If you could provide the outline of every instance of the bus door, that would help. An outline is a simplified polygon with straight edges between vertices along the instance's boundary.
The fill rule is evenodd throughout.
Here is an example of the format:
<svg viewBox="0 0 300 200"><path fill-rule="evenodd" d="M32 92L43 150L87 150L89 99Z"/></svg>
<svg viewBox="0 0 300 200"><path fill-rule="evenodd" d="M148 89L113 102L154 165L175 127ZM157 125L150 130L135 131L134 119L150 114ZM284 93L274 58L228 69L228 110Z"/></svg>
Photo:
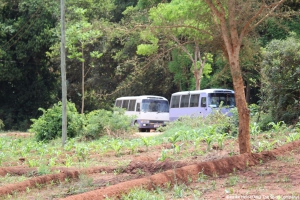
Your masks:
<svg viewBox="0 0 300 200"><path fill-rule="evenodd" d="M205 117L210 113L211 113L211 109L208 105L208 97L207 93L200 93L200 97L199 110L199 115Z"/></svg>

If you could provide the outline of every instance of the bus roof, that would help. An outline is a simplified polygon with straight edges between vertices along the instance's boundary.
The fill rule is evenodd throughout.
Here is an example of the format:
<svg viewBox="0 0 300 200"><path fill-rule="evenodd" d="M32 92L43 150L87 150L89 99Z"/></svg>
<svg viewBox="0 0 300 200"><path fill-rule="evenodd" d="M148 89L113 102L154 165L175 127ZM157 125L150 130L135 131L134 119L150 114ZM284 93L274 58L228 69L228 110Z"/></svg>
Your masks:
<svg viewBox="0 0 300 200"><path fill-rule="evenodd" d="M233 90L225 89L205 89L201 90L187 91L185 91L177 92L172 94L172 96L175 95L192 94L207 93L234 93L234 91Z"/></svg>
<svg viewBox="0 0 300 200"><path fill-rule="evenodd" d="M142 95L140 96L126 96L117 98L116 100L132 99L156 99L167 100L165 97L153 95Z"/></svg>

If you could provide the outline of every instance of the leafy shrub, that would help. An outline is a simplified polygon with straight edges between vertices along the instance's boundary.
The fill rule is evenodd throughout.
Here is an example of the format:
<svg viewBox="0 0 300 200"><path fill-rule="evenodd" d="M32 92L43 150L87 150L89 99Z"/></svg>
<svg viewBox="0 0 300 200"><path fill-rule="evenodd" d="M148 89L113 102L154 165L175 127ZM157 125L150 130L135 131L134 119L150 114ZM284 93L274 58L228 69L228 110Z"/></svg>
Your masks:
<svg viewBox="0 0 300 200"><path fill-rule="evenodd" d="M197 130L201 129L202 132L206 132L210 126L216 127L215 132L221 134L226 133L232 135L236 134L236 127L235 123L236 119L234 118L235 114L233 117L229 117L226 115L219 112L215 112L211 114L204 118L201 116L196 117L184 116L179 118L179 119L169 123L167 126L159 128L158 130L160 131L164 131L164 136L167 137L174 135L174 133L183 131L184 132L194 133L196 129Z"/></svg>
<svg viewBox="0 0 300 200"><path fill-rule="evenodd" d="M102 135L104 134L104 128L101 122L102 115L103 117L107 111L108 112L110 111L100 110L95 110L85 115L85 118L83 132L83 136L89 139L94 139L98 138Z"/></svg>
<svg viewBox="0 0 300 200"><path fill-rule="evenodd" d="M58 103L53 106L53 107L46 110L42 108L38 108L44 113L37 119L32 119L30 120L34 123L30 126L29 132L34 133L35 133L35 137L37 141L48 141L54 139L58 137L61 137L62 133L62 104L63 103L59 102ZM78 113L74 103L68 102L67 105L67 136L71 138L76 137L80 132L82 130L83 122L82 116Z"/></svg>
<svg viewBox="0 0 300 200"><path fill-rule="evenodd" d="M300 113L299 95L300 83L299 79L300 73L300 41L298 37L292 32L289 37L284 40L273 40L264 48L262 50L263 59L262 64L261 77L262 83L261 92L263 96L262 102L264 105L272 115L275 123L282 121L288 124L292 124L297 121Z"/></svg>
<svg viewBox="0 0 300 200"><path fill-rule="evenodd" d="M113 136L118 137L125 134L125 133L134 131L137 127L131 126L131 124L135 117L134 116L130 117L126 115L125 116L125 111L124 109L115 107L113 111L101 110L96 110L86 114L85 121L84 125L85 124L84 128L83 135L88 138L97 138L100 136L105 135L109 135Z"/></svg>

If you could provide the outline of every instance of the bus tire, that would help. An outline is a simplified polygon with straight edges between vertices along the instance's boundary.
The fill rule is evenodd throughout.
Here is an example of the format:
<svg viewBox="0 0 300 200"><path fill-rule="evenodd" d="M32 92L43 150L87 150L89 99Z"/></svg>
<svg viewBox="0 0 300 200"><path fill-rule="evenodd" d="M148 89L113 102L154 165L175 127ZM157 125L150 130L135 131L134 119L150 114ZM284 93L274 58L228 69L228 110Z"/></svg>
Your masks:
<svg viewBox="0 0 300 200"><path fill-rule="evenodd" d="M138 128L139 132L144 132L144 129L142 128Z"/></svg>

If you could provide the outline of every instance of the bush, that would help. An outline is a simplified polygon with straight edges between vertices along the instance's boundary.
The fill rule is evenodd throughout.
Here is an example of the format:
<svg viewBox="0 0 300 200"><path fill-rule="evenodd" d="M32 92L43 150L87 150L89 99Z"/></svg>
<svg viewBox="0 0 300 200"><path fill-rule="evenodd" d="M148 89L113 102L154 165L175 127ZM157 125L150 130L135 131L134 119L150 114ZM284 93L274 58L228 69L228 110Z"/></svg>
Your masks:
<svg viewBox="0 0 300 200"><path fill-rule="evenodd" d="M86 114L83 132L83 136L87 138L95 139L101 136L106 135L110 135L116 137L120 137L121 135L125 135L125 133L131 132L135 130L137 128L133 126L131 126L131 122L133 121L135 117L134 116L130 117L126 115L125 114L125 110L118 108L114 107L113 111L101 110L96 110Z"/></svg>
<svg viewBox="0 0 300 200"><path fill-rule="evenodd" d="M62 136L62 104L63 103L59 102L52 107L46 110L42 108L38 108L44 113L37 119L30 119L34 123L30 127L29 132L35 133L35 137L37 141L48 141ZM67 105L67 136L71 138L75 137L81 132L83 125L83 120L82 116L78 113L74 103L68 102Z"/></svg>
<svg viewBox="0 0 300 200"><path fill-rule="evenodd" d="M171 122L166 126L158 129L160 131L164 131L164 137L168 137L174 135L174 133L182 131L188 132L192 133L195 130L201 130L204 132L211 127L216 127L215 132L221 134L225 133L229 135L235 135L237 131L236 126L236 120L235 115L233 112L233 117L229 117L226 115L216 111L206 117L198 116L197 117L183 116L176 120ZM235 111L233 108L230 112Z"/></svg>

